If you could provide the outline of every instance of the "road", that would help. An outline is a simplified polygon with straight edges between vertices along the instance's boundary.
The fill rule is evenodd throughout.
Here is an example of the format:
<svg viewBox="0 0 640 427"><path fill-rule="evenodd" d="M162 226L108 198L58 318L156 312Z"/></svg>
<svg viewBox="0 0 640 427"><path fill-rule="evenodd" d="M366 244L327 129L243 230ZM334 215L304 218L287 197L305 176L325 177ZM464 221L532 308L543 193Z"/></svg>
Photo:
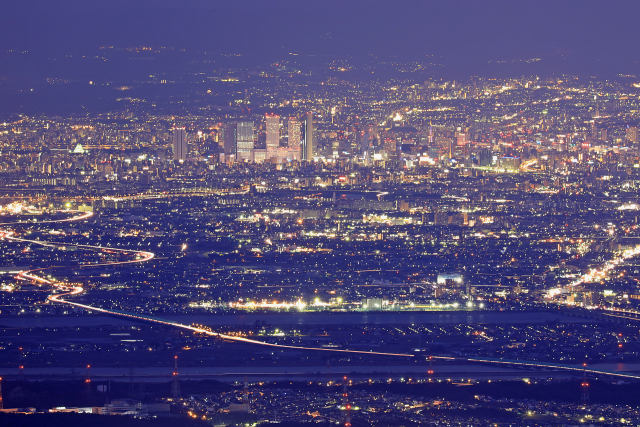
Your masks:
<svg viewBox="0 0 640 427"><path fill-rule="evenodd" d="M239 336L225 334L215 331L205 325L193 325L151 317L146 315L112 310L73 301L73 297L83 293L85 289L79 284L71 284L52 278L43 277L43 273L56 267L20 271L15 278L22 281L28 281L41 285L51 286L53 293L48 296L48 301L99 313L182 329L201 335L229 341L286 350L295 350L407 358L415 358L416 354L327 348L302 346L272 343ZM546 369L583 374L587 374L640 380L640 375L629 373L603 370L586 367L533 361L516 361L500 359L457 357L430 355L430 359L457 362L484 364L517 368L540 369ZM141 251L93 245L87 245L75 244L76 247L90 250L116 252L133 256L131 260L96 263L79 264L76 268L81 269L91 268L99 266L114 266L146 262L152 260L156 255L151 252ZM14 230L0 230L0 239L5 239L9 241L29 243L57 248L69 245L64 243L26 239L18 237ZM91 213L72 211L66 211L75 215L71 217L58 220L41 221L37 224L80 221L91 217ZM34 222L15 222L2 224L1 226L25 224L34 225Z"/></svg>

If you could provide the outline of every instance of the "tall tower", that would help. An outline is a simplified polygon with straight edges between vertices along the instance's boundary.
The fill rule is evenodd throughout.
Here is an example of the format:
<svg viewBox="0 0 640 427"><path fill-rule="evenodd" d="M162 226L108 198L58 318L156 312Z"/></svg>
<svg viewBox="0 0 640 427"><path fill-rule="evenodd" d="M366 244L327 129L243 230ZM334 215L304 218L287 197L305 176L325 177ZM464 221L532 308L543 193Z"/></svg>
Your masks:
<svg viewBox="0 0 640 427"><path fill-rule="evenodd" d="M294 117L290 117L288 121L288 150L292 155L293 160L300 160L301 156L301 125L299 120Z"/></svg>
<svg viewBox="0 0 640 427"><path fill-rule="evenodd" d="M224 152L226 156L236 155L236 128L235 124L227 123L222 126L222 133L221 137L223 145Z"/></svg>
<svg viewBox="0 0 640 427"><path fill-rule="evenodd" d="M178 370L178 356L174 354L174 368L172 374L172 383L171 388L172 396L175 400L176 399L180 397L180 390L178 376L179 375Z"/></svg>
<svg viewBox="0 0 640 427"><path fill-rule="evenodd" d="M187 159L188 149L187 142L187 138L186 131L184 127L173 127L172 143L173 155L174 160L179 161L183 161Z"/></svg>
<svg viewBox="0 0 640 427"><path fill-rule="evenodd" d="M313 157L315 149L314 142L314 131L313 116L312 112L308 112L305 117L304 124L304 137L302 141L302 160L311 161Z"/></svg>
<svg viewBox="0 0 640 427"><path fill-rule="evenodd" d="M238 122L236 128L236 149L237 153L236 156L238 161L247 161L251 160L254 147L254 125L252 121L245 121L241 122Z"/></svg>
<svg viewBox="0 0 640 427"><path fill-rule="evenodd" d="M243 399L242 401L243 409L247 411L248 413L250 406L249 393L248 388L248 384L246 376L244 379L243 392Z"/></svg>
<svg viewBox="0 0 640 427"><path fill-rule="evenodd" d="M588 380L587 381L586 369L587 363L583 361L583 376L580 385L580 400L582 404L587 404L589 400L589 390L590 384Z"/></svg>
<svg viewBox="0 0 640 427"><path fill-rule="evenodd" d="M273 114L266 114L265 118L266 122L266 158L269 159L277 157L278 150L280 142L280 116Z"/></svg>
<svg viewBox="0 0 640 427"><path fill-rule="evenodd" d="M348 387L349 383L347 376L343 376L343 391L342 396L344 411L344 421L342 425L346 427L351 427L351 405L349 401Z"/></svg>

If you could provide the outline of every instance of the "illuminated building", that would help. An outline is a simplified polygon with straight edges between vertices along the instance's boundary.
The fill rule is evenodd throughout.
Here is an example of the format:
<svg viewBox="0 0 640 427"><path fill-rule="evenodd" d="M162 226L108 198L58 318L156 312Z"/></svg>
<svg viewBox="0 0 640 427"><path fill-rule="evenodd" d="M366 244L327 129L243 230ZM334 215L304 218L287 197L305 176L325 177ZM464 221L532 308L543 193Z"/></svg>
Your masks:
<svg viewBox="0 0 640 427"><path fill-rule="evenodd" d="M221 138L223 145L224 152L226 156L236 156L236 134L235 136L236 129L235 125L231 124L225 124L221 130Z"/></svg>
<svg viewBox="0 0 640 427"><path fill-rule="evenodd" d="M183 161L187 159L188 149L186 132L184 127L178 127L173 129L172 140L172 144L173 156L174 160L179 161Z"/></svg>
<svg viewBox="0 0 640 427"><path fill-rule="evenodd" d="M461 131L457 131L455 135L456 139L457 146L466 146L467 144L467 134Z"/></svg>
<svg viewBox="0 0 640 427"><path fill-rule="evenodd" d="M252 121L245 121L241 122L238 122L236 128L236 157L238 161L247 161L251 160L254 147L254 125Z"/></svg>
<svg viewBox="0 0 640 427"><path fill-rule="evenodd" d="M290 152L292 160L300 160L301 156L301 135L300 122L296 117L291 117L288 121L288 151Z"/></svg>
<svg viewBox="0 0 640 427"><path fill-rule="evenodd" d="M313 131L314 133L313 116L309 111L306 115L304 122L304 135L302 141L302 160L309 161L313 160L314 150L314 138Z"/></svg>
<svg viewBox="0 0 640 427"><path fill-rule="evenodd" d="M270 114L266 114L265 118L266 122L266 159L278 158L278 151L280 140L280 119L278 115Z"/></svg>
<svg viewBox="0 0 640 427"><path fill-rule="evenodd" d="M265 162L268 158L268 153L266 149L253 149L251 155L251 161L258 163L261 163Z"/></svg>

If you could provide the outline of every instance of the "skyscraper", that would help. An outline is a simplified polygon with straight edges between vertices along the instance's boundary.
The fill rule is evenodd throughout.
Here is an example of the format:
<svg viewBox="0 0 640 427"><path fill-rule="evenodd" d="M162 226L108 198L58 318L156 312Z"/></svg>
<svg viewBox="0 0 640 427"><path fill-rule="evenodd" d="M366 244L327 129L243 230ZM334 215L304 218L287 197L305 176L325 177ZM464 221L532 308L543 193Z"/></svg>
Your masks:
<svg viewBox="0 0 640 427"><path fill-rule="evenodd" d="M187 159L188 152L187 137L186 132L184 127L173 127L172 144L173 156L174 160L179 161L183 161Z"/></svg>
<svg viewBox="0 0 640 427"><path fill-rule="evenodd" d="M222 133L221 138L223 145L225 156L236 156L236 125L228 123L221 128Z"/></svg>
<svg viewBox="0 0 640 427"><path fill-rule="evenodd" d="M313 133L314 129L313 122L313 114L310 112L308 112L305 117L304 124L304 136L302 142L302 160L309 161L313 160L314 150L314 137Z"/></svg>
<svg viewBox="0 0 640 427"><path fill-rule="evenodd" d="M466 146L467 144L467 136L465 132L464 132L459 128L455 133L456 141L456 145L459 146Z"/></svg>
<svg viewBox="0 0 640 427"><path fill-rule="evenodd" d="M301 160L301 134L300 121L294 117L290 117L288 121L288 150L291 154L291 158L294 160Z"/></svg>
<svg viewBox="0 0 640 427"><path fill-rule="evenodd" d="M278 151L280 143L280 116L273 114L266 114L265 118L266 122L266 158L270 159L278 157Z"/></svg>
<svg viewBox="0 0 640 427"><path fill-rule="evenodd" d="M254 125L252 121L244 121L242 122L238 122L236 128L236 157L238 161L248 161L252 159L252 152L254 148Z"/></svg>

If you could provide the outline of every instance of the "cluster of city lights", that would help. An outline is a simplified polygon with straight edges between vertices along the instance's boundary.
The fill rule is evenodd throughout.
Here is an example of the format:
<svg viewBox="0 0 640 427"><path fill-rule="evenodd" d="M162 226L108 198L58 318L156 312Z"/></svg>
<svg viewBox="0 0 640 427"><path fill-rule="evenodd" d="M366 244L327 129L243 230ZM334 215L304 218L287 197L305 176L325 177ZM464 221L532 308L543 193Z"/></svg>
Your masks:
<svg viewBox="0 0 640 427"><path fill-rule="evenodd" d="M640 255L640 244L632 248L626 249L617 256L598 268L592 268L570 283L565 288L559 287L552 288L547 291L547 297L551 299L569 291L571 289L584 284L599 282L607 279L611 271L615 269L630 259Z"/></svg>
<svg viewBox="0 0 640 427"><path fill-rule="evenodd" d="M82 285L58 281L50 276L44 277L36 273L42 273L46 268L18 272L17 279L34 283L53 287L58 293L53 293L47 298L51 301L90 311L131 319L178 328L224 340L282 349L313 351L409 358L414 358L414 354L318 347L311 347L276 343L258 340L234 334L227 334L213 331L210 327L202 325L192 325L154 318L149 316L112 310L72 301L66 298L84 293ZM640 376L627 373L606 371L575 366L523 361L511 361L499 359L484 359L463 357L437 356L430 355L430 358L444 360L528 367L541 367L566 371L586 372L624 378L640 379ZM153 259L155 255L149 252L89 245L76 245L80 247L102 251L126 253L134 256L132 260L107 262L81 265L77 268L89 268L95 266L117 265L133 263L141 263ZM640 244L634 248L623 251L620 256L610 261L598 271L608 272L628 259L640 255ZM16 237L14 231L2 231L2 237L14 241L26 242L54 247L60 247L65 246L58 243L24 239ZM91 216L91 212L78 215L66 219L47 221L54 222L76 221ZM330 305L316 297L311 305L320 307ZM303 307L305 303L300 300L293 303L288 303L291 308ZM582 277L586 280L591 277L595 277L595 272L591 271ZM270 303L265 300L264 304L288 304L275 301ZM263 303L249 302L258 305Z"/></svg>

